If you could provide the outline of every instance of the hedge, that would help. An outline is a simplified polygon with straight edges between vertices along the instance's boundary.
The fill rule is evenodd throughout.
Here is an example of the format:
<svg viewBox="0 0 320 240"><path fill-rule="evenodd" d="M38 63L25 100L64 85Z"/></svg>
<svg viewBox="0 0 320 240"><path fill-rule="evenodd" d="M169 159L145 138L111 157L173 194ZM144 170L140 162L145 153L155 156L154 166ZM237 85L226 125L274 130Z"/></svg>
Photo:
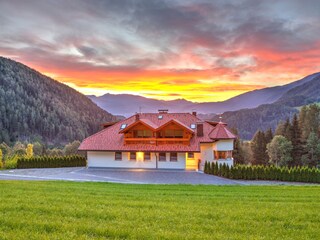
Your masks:
<svg viewBox="0 0 320 240"><path fill-rule="evenodd" d="M84 156L76 155L73 155L69 156L40 156L29 158L23 157L18 159L17 164L17 168L19 169L34 168L50 168L71 167L75 167L86 166L86 159Z"/></svg>
<svg viewBox="0 0 320 240"><path fill-rule="evenodd" d="M225 164L219 164L212 162L205 162L204 171L207 174L215 175L232 179L257 180L273 180L295 182L301 182L320 183L320 170L316 168L300 167L287 167L265 166L261 165L255 166L243 165L229 166Z"/></svg>

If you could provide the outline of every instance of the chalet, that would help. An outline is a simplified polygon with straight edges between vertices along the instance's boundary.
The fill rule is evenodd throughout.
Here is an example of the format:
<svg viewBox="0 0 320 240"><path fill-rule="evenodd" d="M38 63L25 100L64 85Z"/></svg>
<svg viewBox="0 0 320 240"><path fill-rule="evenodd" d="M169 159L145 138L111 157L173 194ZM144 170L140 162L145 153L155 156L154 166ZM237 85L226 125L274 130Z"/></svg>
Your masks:
<svg viewBox="0 0 320 240"><path fill-rule="evenodd" d="M140 113L118 122L104 124L103 130L83 140L78 150L87 151L88 167L127 168L175 169L203 169L205 161L214 162L225 163L229 165L233 165L232 151L236 136L230 132L225 123L221 122L202 121L197 116L195 112L191 113L170 113L166 110L159 110L159 113Z"/></svg>

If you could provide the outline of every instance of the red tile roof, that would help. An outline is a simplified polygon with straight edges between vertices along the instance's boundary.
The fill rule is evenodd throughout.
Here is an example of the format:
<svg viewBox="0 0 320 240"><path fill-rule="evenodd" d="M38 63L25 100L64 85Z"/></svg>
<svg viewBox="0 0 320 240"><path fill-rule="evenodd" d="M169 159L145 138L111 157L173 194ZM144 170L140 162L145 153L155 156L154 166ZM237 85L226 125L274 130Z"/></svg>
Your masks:
<svg viewBox="0 0 320 240"><path fill-rule="evenodd" d="M236 137L225 125L224 123L218 123L214 128L209 135L210 138L213 139L235 139Z"/></svg>
<svg viewBox="0 0 320 240"><path fill-rule="evenodd" d="M149 144L124 144L124 134L119 132L122 124L126 124L130 126L136 122L136 117L135 115L118 122L111 126L83 140L78 150L91 151L152 151L159 152L163 151L188 152L200 152L200 142L213 142L219 139L232 139L236 137L223 125L219 124L215 127L208 123L201 120L194 115L190 113L140 113L138 121L142 121L153 128L158 128L172 120L194 132L197 130L190 128L191 124L196 124L201 122L203 125L203 136L199 137L195 133L190 141L190 145L176 144L151 145ZM162 119L157 118L162 114Z"/></svg>

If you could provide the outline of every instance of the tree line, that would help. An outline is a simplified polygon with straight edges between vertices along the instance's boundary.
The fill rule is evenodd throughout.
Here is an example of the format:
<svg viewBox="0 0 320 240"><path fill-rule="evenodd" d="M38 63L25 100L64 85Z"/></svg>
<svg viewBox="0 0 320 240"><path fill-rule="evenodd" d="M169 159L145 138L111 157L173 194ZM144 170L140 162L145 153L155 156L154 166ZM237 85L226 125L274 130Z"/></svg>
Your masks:
<svg viewBox="0 0 320 240"><path fill-rule="evenodd" d="M80 145L80 141L75 141L71 142L60 148L56 147L52 148L49 147L45 144L39 142L29 143L23 143L18 141L13 145L11 146L5 143L4 142L0 144L0 168L16 168L18 159L30 159L34 157L58 157L69 156L78 154L78 148Z"/></svg>
<svg viewBox="0 0 320 240"><path fill-rule="evenodd" d="M298 114L295 114L291 120L289 118L285 121L280 121L274 133L272 132L271 128L266 130L267 131L258 130L251 141L242 141L238 138L235 143L234 159L236 164L268 165L285 166L293 167L296 166L304 166L315 167L320 165L320 107L316 104L305 106L303 106ZM236 129L232 130L237 133Z"/></svg>

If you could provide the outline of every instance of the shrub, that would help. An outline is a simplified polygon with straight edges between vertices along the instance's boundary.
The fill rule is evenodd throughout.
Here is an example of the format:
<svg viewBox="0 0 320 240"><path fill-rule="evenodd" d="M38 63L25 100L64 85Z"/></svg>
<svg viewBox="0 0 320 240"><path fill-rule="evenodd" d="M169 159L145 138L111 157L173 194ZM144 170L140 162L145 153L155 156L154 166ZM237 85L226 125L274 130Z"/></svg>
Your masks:
<svg viewBox="0 0 320 240"><path fill-rule="evenodd" d="M16 155L8 159L6 159L4 168L9 169L13 169L17 168L17 166L18 156Z"/></svg>
<svg viewBox="0 0 320 240"><path fill-rule="evenodd" d="M256 166L238 165L230 167L226 164L212 163L213 164L208 163L211 168L208 172L210 174L216 175L228 178L236 179L255 180L273 180L284 181L305 182L320 183L320 170L314 167L313 168L303 167L293 167L291 168L287 167L265 166Z"/></svg>
<svg viewBox="0 0 320 240"><path fill-rule="evenodd" d="M69 167L73 167L86 166L86 158L83 156L78 155L75 155L71 156L46 156L36 157L26 158L22 157L18 159L16 167L20 169L27 168L50 168Z"/></svg>

